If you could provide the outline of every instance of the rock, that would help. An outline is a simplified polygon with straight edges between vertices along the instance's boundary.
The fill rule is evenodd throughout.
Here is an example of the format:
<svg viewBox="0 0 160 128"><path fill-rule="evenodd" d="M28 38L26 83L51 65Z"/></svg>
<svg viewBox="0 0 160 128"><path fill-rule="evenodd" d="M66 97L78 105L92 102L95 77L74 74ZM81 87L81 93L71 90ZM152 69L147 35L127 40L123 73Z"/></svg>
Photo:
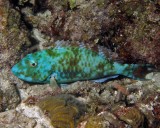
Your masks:
<svg viewBox="0 0 160 128"><path fill-rule="evenodd" d="M36 121L32 119L30 119L23 115L19 113L15 110L10 110L5 112L4 112L0 114L0 127L3 128L16 128L20 127L27 128L31 128L35 127L33 128L38 128L36 125ZM41 128L43 127L38 127Z"/></svg>
<svg viewBox="0 0 160 128"><path fill-rule="evenodd" d="M17 90L15 86L11 84L8 80L4 79L3 78L2 74L0 74L0 89L2 93L1 94L1 104L0 102L1 106L1 111L5 111L6 110L15 108L20 102L20 98Z"/></svg>
<svg viewBox="0 0 160 128"><path fill-rule="evenodd" d="M20 28L21 21L21 17L20 13L16 10L12 8L10 8L10 4L9 1L6 1L2 0L0 3L0 21L1 19L0 26L1 33L0 36L0 68L1 72L0 73L0 89L2 92L2 94L1 103L0 103L3 110L0 110L0 111L4 111L8 109L12 109L16 107L20 102L20 99L18 91L14 83L14 81L17 81L17 85L21 84L21 81L17 80L13 75L10 71L11 67L20 57L21 56L20 53L22 53L24 45L29 45L30 43L27 36L27 31L26 31L24 26L21 26Z"/></svg>

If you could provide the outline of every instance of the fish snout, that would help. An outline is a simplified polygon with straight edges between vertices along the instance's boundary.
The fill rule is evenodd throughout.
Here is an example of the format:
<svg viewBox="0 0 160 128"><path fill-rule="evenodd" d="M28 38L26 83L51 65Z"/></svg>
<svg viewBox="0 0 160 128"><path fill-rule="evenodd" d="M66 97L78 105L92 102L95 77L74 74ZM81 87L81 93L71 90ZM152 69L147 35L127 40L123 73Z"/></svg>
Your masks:
<svg viewBox="0 0 160 128"><path fill-rule="evenodd" d="M22 80L28 81L32 81L31 77L29 77L25 76L21 70L20 70L18 65L14 65L11 69L11 72L17 77Z"/></svg>
<svg viewBox="0 0 160 128"><path fill-rule="evenodd" d="M16 77L19 71L17 65L15 65L11 68L11 71Z"/></svg>

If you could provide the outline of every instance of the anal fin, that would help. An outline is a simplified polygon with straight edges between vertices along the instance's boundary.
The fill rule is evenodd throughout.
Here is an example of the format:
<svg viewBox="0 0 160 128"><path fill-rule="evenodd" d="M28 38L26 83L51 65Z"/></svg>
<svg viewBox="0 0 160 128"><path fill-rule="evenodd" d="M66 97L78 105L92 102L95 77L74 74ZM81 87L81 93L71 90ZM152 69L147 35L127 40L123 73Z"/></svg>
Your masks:
<svg viewBox="0 0 160 128"><path fill-rule="evenodd" d="M111 76L107 76L107 77L94 80L90 80L97 83L103 83L111 79L114 79L118 77L120 75L115 75Z"/></svg>

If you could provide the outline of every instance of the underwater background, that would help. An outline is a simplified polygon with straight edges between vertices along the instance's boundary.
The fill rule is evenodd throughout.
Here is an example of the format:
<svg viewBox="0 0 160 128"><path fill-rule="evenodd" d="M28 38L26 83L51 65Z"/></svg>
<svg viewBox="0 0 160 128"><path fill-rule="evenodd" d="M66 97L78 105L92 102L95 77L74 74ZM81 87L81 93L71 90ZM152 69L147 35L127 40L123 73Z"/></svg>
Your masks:
<svg viewBox="0 0 160 128"><path fill-rule="evenodd" d="M160 52L160 1L158 0L96 0L0 0L0 128L131 128L160 128ZM141 70L138 73L145 76L146 79L138 80L125 77L115 79L102 83L98 83L91 81L77 81L73 83L69 83L60 87L53 81L50 83L29 83L19 79L11 72L12 67L27 55L41 50L50 48L55 46L57 41L69 46L77 45L76 42L83 42L83 46L92 47L100 46L103 47L103 52L109 50L109 53L116 53L111 56L122 63L133 64L149 64L155 67L154 71L147 74ZM42 62L46 65L51 65L45 60Z"/></svg>

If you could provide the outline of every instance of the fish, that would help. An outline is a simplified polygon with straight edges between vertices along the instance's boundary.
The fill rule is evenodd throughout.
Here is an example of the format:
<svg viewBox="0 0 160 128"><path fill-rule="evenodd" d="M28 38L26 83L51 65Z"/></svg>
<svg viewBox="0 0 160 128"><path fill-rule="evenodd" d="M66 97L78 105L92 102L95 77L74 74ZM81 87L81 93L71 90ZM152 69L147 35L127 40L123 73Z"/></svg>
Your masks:
<svg viewBox="0 0 160 128"><path fill-rule="evenodd" d="M51 78L54 77L54 78L58 84L63 84L72 83L78 81L94 80L97 82L103 82L107 80L109 78L115 78L119 76L120 75L134 79L143 79L146 72L150 71L148 67L144 65L138 64L133 64L121 63L117 58L116 54L108 49L98 45L98 46L91 47L88 43L88 45L82 42L78 42L62 41L56 41L54 45L56 45L49 48L31 53L27 55L21 60L11 68L12 73L20 79L27 82L36 83L49 83Z"/></svg>

